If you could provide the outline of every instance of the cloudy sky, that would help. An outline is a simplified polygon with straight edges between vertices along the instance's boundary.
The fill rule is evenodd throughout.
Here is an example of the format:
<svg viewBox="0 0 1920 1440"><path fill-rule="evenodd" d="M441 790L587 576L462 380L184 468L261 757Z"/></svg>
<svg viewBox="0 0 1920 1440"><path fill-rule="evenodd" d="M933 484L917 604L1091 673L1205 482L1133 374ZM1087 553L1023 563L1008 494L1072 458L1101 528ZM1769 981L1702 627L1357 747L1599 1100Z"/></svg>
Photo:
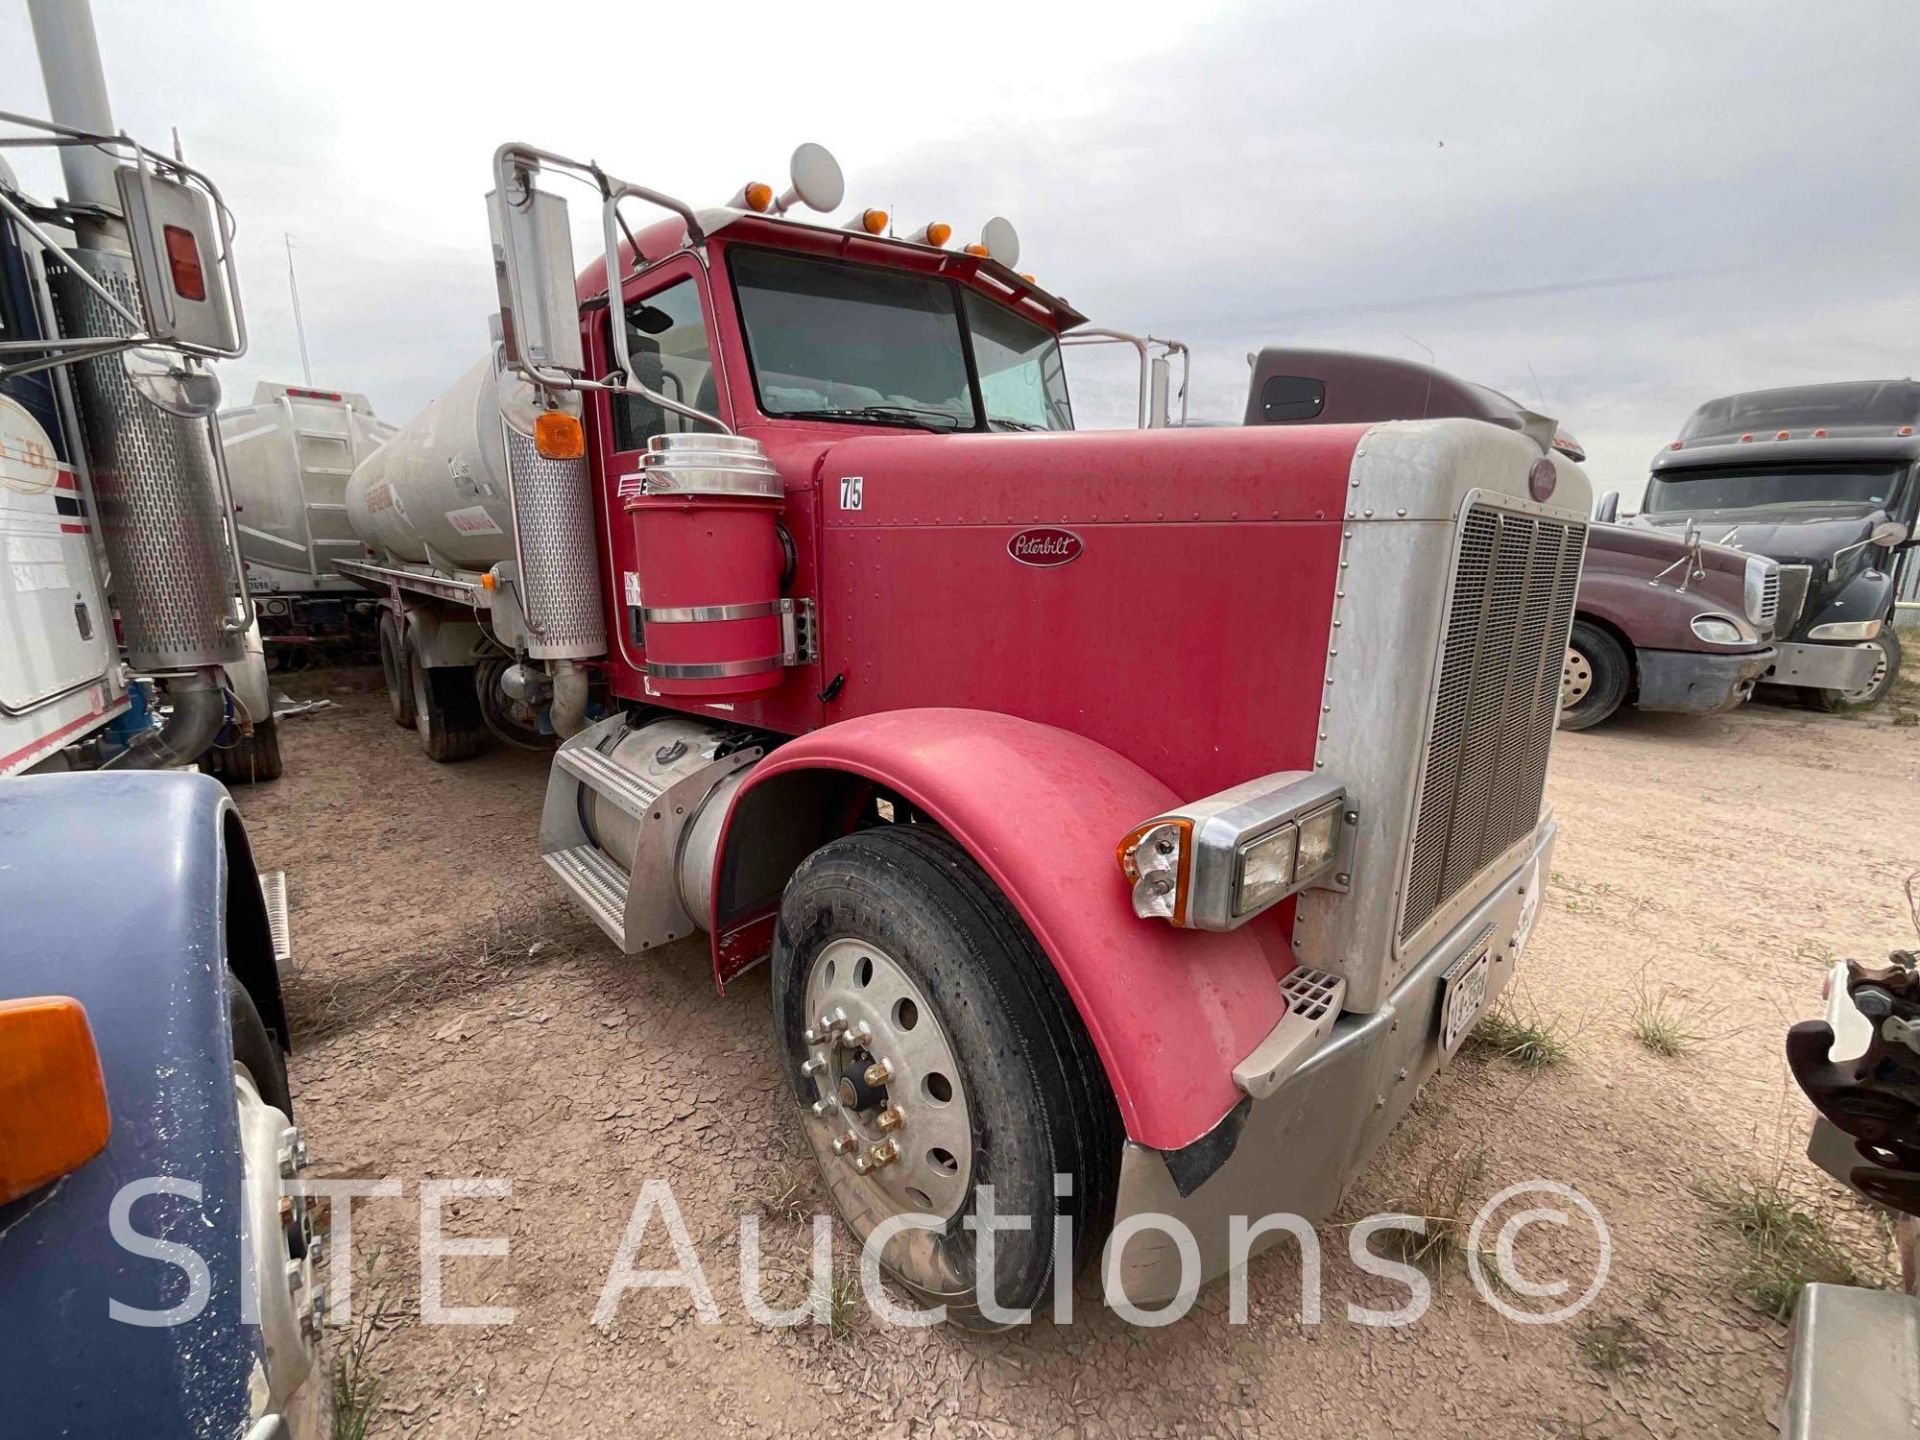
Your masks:
<svg viewBox="0 0 1920 1440"><path fill-rule="evenodd" d="M599 160L617 174L710 205L751 177L778 181L795 142L818 139L842 159L852 205L888 206L905 225L946 218L964 235L994 212L1016 221L1027 268L1101 324L1185 338L1196 350L1195 415L1237 417L1244 404L1247 351L1272 342L1368 349L1426 359L1549 411L1589 445L1596 487L1637 493L1647 458L1701 399L1767 384L1914 373L1920 341L1920 2L1907 0L1599 0L1517 6L1447 0L1194 0L1158 7L979 0L961 7L884 7L870 25L801 5L425 4L245 5L235 0L94 0L117 124L158 146L177 125L189 158L215 175L236 211L253 350L225 375L235 398L261 378L298 379L282 234L294 235L315 381L365 391L383 416L400 421L460 372L483 345L491 289L482 201L493 146L508 137ZM45 113L23 0L0 0L0 106ZM1125 419L1118 367L1075 366L1082 420ZM60 190L54 164L35 156L19 168L41 194Z"/></svg>

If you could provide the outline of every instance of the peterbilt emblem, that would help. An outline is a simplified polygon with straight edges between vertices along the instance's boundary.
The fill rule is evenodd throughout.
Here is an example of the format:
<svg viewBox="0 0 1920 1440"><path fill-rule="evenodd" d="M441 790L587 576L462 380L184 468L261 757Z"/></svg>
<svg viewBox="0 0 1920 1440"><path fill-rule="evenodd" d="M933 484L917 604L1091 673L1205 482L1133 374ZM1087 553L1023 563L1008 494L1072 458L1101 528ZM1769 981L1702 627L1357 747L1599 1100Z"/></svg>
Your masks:
<svg viewBox="0 0 1920 1440"><path fill-rule="evenodd" d="M1557 484L1557 470L1552 458L1543 457L1534 462L1530 470L1528 480L1529 492L1535 501L1544 503L1552 496Z"/></svg>
<svg viewBox="0 0 1920 1440"><path fill-rule="evenodd" d="M1034 527L1019 532L1008 541L1007 551L1014 560L1030 566L1047 567L1063 565L1078 557L1084 548L1081 538L1075 532L1055 527Z"/></svg>

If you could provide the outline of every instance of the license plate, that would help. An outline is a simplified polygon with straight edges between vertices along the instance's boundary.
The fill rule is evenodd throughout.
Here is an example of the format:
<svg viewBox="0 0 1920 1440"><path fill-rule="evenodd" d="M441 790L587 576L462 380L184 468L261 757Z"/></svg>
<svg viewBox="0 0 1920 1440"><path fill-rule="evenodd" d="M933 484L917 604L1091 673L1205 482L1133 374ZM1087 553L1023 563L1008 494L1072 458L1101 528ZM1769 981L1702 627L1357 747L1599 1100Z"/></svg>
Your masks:
<svg viewBox="0 0 1920 1440"><path fill-rule="evenodd" d="M1443 1054L1451 1055L1482 1012L1486 1003L1491 964L1491 934L1480 938L1443 973L1441 1014Z"/></svg>

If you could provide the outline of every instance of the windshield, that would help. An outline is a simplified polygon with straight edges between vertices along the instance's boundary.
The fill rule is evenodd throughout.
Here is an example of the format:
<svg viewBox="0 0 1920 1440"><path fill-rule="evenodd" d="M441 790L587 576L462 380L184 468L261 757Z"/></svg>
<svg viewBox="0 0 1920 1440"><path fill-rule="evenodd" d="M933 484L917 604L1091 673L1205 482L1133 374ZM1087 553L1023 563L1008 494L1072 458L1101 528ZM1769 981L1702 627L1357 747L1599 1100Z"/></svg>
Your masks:
<svg viewBox="0 0 1920 1440"><path fill-rule="evenodd" d="M1073 424L1061 351L1056 335L971 290L964 291L964 306L989 425L995 428L1025 430L1069 430Z"/></svg>
<svg viewBox="0 0 1920 1440"><path fill-rule="evenodd" d="M732 255L732 271L761 407L768 415L827 415L898 423L917 420L946 429L979 428L953 287L937 278L786 253L741 248Z"/></svg>
<svg viewBox="0 0 1920 1440"><path fill-rule="evenodd" d="M1649 480L1643 509L1646 514L1756 509L1769 510L1798 507L1840 507L1863 511L1891 509L1907 467L1899 462L1834 462L1808 465L1719 467L1656 472Z"/></svg>
<svg viewBox="0 0 1920 1440"><path fill-rule="evenodd" d="M1058 430L1073 426L1059 341L1051 332L950 279L785 252L742 247L731 252L731 269L760 407L766 414L914 426L935 430Z"/></svg>

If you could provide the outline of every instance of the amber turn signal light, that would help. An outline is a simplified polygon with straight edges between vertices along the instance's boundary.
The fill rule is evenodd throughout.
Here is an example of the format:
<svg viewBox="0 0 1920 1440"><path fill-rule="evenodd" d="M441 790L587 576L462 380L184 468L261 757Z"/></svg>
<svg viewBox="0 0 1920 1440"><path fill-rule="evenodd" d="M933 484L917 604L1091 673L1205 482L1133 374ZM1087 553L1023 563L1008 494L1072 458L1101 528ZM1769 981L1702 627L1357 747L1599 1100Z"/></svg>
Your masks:
<svg viewBox="0 0 1920 1440"><path fill-rule="evenodd" d="M744 187L744 195L747 208L756 212L764 213L770 209L774 198L774 193L771 186L762 182L751 182Z"/></svg>
<svg viewBox="0 0 1920 1440"><path fill-rule="evenodd" d="M0 1002L0 1203L8 1203L77 1168L105 1148L110 1126L103 1074L85 1010L75 998L43 997Z"/></svg>
<svg viewBox="0 0 1920 1440"><path fill-rule="evenodd" d="M564 411L544 410L535 418L533 429L533 438L538 454L547 459L564 460L580 458L584 453L584 431L579 419Z"/></svg>

